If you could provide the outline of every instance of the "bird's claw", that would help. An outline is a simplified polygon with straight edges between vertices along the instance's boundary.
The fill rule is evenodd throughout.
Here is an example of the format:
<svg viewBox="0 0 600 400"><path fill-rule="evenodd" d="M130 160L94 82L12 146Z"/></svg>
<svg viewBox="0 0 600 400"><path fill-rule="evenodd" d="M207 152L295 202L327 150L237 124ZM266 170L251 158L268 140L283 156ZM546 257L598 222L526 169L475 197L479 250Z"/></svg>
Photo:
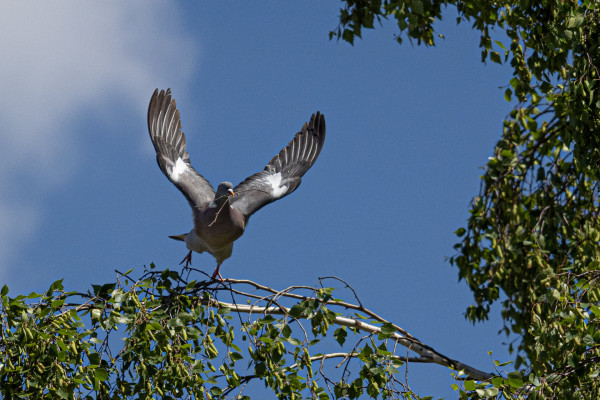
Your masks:
<svg viewBox="0 0 600 400"><path fill-rule="evenodd" d="M179 264L180 265L184 264L185 262L185 268L189 267L191 265L192 251L188 251L190 252L183 258ZM220 271L220 266L217 266L217 267L214 271L211 277L212 280L217 280L217 276L222 283L225 279L221 276Z"/></svg>
<svg viewBox="0 0 600 400"><path fill-rule="evenodd" d="M224 280L220 273L219 268L220 270L220 266L217 266L213 273L211 277L211 279L216 280L217 276L222 283Z"/></svg>
<svg viewBox="0 0 600 400"><path fill-rule="evenodd" d="M185 268L189 267L190 264L191 266L192 251L188 251L190 252L182 259L182 261L178 264L181 265L185 262Z"/></svg>

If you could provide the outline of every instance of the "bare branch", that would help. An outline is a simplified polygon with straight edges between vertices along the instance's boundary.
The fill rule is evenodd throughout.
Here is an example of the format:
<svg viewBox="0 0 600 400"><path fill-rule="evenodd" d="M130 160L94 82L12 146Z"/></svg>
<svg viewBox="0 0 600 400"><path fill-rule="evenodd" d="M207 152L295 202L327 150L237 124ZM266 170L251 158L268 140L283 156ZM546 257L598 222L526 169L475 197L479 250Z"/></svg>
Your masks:
<svg viewBox="0 0 600 400"><path fill-rule="evenodd" d="M339 352L335 353L330 353L322 355L314 356L310 357L311 362L316 361L323 361L327 359L336 358L341 358L346 359L359 356L359 352L344 353L346 352ZM395 355L391 355L390 358L399 360L405 362L429 363L431 361L428 361L422 357L404 357ZM285 367L292 369L298 366L294 364L289 367ZM341 366L341 363L336 366L337 367Z"/></svg>

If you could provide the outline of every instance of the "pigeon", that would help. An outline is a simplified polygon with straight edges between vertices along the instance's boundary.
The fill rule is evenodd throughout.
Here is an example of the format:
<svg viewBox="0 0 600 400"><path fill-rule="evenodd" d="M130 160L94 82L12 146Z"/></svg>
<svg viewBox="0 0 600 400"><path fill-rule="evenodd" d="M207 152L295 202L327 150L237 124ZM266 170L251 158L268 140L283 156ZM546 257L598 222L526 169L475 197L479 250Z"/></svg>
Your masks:
<svg viewBox="0 0 600 400"><path fill-rule="evenodd" d="M216 259L217 265L212 275L213 280L218 278L223 281L220 271L221 264L232 255L233 244L244 232L250 217L264 206L288 195L298 188L302 177L316 161L323 147L326 129L324 116L319 112L312 114L311 118L282 150L270 160L263 170L250 176L234 187L231 182L223 182L218 185L216 192L208 180L196 171L191 164L186 147L186 139L181 127L180 114L172 97L170 89L160 91L156 89L150 101L148 112L148 124L150 137L156 151L157 162L162 172L184 194L192 209L194 228L187 234L169 236L177 240L184 241L189 252L180 263L188 267L191 263L192 252L202 253L207 252Z"/></svg>

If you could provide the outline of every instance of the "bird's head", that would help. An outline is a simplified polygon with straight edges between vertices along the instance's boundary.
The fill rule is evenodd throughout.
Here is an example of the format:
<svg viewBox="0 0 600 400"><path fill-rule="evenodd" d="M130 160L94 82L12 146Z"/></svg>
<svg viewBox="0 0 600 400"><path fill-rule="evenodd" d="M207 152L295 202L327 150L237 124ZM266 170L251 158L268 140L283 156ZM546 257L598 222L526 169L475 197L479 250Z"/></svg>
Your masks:
<svg viewBox="0 0 600 400"><path fill-rule="evenodd" d="M226 201L229 197L234 196L233 186L231 182L223 182L221 183L220 183L217 189L215 200L216 204L221 204Z"/></svg>

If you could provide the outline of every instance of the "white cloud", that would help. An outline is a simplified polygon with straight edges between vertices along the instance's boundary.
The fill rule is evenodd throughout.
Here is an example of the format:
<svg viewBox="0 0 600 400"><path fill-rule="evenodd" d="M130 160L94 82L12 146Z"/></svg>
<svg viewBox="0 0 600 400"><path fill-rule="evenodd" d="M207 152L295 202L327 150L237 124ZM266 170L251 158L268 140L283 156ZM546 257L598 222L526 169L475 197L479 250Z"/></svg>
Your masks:
<svg viewBox="0 0 600 400"><path fill-rule="evenodd" d="M82 2L78 1L39 2L22 0L0 3L0 48L2 52L0 67L0 212L0 276L12 256L11 249L26 236L32 235L42 213L39 201L31 200L25 205L17 200L23 191L23 181L42 193L56 189L56 185L67 179L72 166L65 155L77 154L78 139L73 126L82 111L93 109L108 111L112 107L128 107L143 117L146 105L139 101L140 95L149 96L151 90L165 84L180 85L191 77L198 56L195 42L182 28L182 16L173 2L123 1Z"/></svg>

